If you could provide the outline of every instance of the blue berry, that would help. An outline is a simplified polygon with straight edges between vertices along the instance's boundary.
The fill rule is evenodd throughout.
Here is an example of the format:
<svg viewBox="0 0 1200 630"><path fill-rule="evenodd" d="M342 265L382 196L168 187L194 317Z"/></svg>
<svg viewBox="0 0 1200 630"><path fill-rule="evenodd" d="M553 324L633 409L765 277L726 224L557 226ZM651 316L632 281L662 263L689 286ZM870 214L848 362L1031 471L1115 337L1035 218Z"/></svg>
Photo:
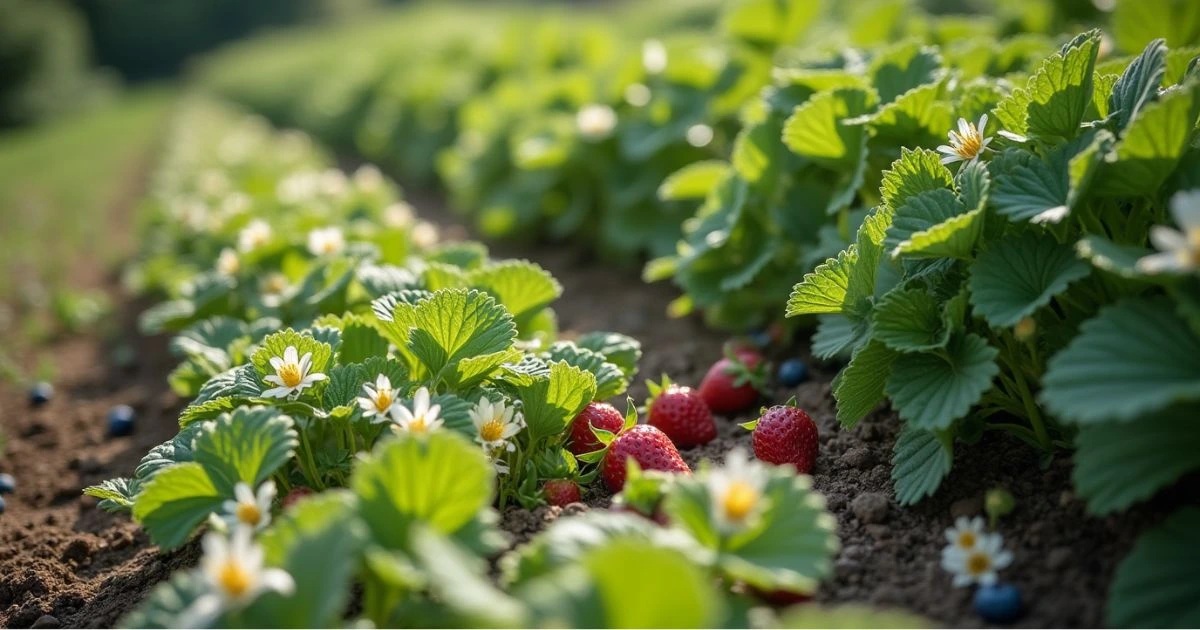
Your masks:
<svg viewBox="0 0 1200 630"><path fill-rule="evenodd" d="M990 586L982 586L977 589L974 598L974 608L976 613L986 621L994 623L1006 623L1014 621L1022 614L1022 600L1020 592L1015 585L1001 583Z"/></svg>
<svg viewBox="0 0 1200 630"><path fill-rule="evenodd" d="M772 338L770 333L767 329L763 329L751 333L748 337L752 344L760 348L768 348L772 343Z"/></svg>
<svg viewBox="0 0 1200 630"><path fill-rule="evenodd" d="M53 386L47 382L38 382L30 389L29 396L30 404L35 407L41 406L50 401L53 396L54 392Z"/></svg>
<svg viewBox="0 0 1200 630"><path fill-rule="evenodd" d="M110 437L123 437L132 434L134 427L135 412L129 405L118 405L109 410L108 416L108 433Z"/></svg>
<svg viewBox="0 0 1200 630"><path fill-rule="evenodd" d="M15 491L15 479L11 474L5 473L0 473L0 494L7 494Z"/></svg>
<svg viewBox="0 0 1200 630"><path fill-rule="evenodd" d="M777 377L780 384L786 386L794 386L800 384L808 379L808 369L805 363L799 359L792 358L782 362L778 368Z"/></svg>

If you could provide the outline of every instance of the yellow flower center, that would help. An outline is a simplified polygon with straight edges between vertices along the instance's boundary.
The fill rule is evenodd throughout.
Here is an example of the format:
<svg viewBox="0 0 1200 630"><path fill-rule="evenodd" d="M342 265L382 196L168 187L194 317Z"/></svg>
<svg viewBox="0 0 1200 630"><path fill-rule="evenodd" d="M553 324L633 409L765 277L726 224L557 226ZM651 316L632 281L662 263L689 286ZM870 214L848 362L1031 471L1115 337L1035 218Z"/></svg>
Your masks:
<svg viewBox="0 0 1200 630"><path fill-rule="evenodd" d="M726 515L732 520L743 520L749 515L756 505L759 499L758 491L748 483L741 481L734 481L727 489L722 500L722 507Z"/></svg>
<svg viewBox="0 0 1200 630"><path fill-rule="evenodd" d="M958 545L963 548L968 549L973 548L977 541L975 533L971 531L964 531L959 534L958 541Z"/></svg>
<svg viewBox="0 0 1200 630"><path fill-rule="evenodd" d="M479 435L482 440L486 442L493 442L502 439L505 427L500 418L494 418L480 426L479 431Z"/></svg>
<svg viewBox="0 0 1200 630"><path fill-rule="evenodd" d="M1192 261L1195 266L1200 266L1200 227L1190 228L1186 233L1187 240Z"/></svg>
<svg viewBox="0 0 1200 630"><path fill-rule="evenodd" d="M392 391L389 389L382 389L377 392L375 403L376 410L381 413L386 412L392 406L394 399Z"/></svg>
<svg viewBox="0 0 1200 630"><path fill-rule="evenodd" d="M322 245L321 249L325 254L333 253L336 249L336 244L331 240L326 240Z"/></svg>
<svg viewBox="0 0 1200 630"><path fill-rule="evenodd" d="M285 386L291 388L299 385L303 379L299 365L292 363L284 363L278 370L278 376Z"/></svg>
<svg viewBox="0 0 1200 630"><path fill-rule="evenodd" d="M991 560L990 556L984 553L973 553L967 558L966 568L969 574L978 576L985 573L991 568Z"/></svg>
<svg viewBox="0 0 1200 630"><path fill-rule="evenodd" d="M429 429L424 415L413 417L413 420L407 424L410 432L415 433L424 433Z"/></svg>
<svg viewBox="0 0 1200 630"><path fill-rule="evenodd" d="M968 124L968 129L966 134L960 136L958 145L954 147L959 156L965 158L974 158L982 151L982 139L977 129L974 124Z"/></svg>
<svg viewBox="0 0 1200 630"><path fill-rule="evenodd" d="M251 575L240 565L236 559L230 559L222 566L218 575L218 583L224 591L235 598L239 598L243 596L250 590L251 584Z"/></svg>
<svg viewBox="0 0 1200 630"><path fill-rule="evenodd" d="M249 503L239 503L235 511L236 516L239 521L245 524L253 526L258 524L262 518L262 514L257 505Z"/></svg>

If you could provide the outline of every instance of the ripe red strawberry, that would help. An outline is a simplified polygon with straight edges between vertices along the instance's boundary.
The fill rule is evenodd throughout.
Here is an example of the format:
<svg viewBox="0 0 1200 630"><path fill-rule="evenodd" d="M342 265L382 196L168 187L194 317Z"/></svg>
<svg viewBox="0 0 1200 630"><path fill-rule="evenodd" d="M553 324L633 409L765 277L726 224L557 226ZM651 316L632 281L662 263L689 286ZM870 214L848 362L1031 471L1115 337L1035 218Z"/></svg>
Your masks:
<svg viewBox="0 0 1200 630"><path fill-rule="evenodd" d="M727 414L739 412L753 406L759 397L759 389L765 381L765 366L761 355L755 352L740 349L731 351L711 367L702 380L699 389L699 396L713 412Z"/></svg>
<svg viewBox="0 0 1200 630"><path fill-rule="evenodd" d="M718 434L711 412L697 393L690 388L673 384L664 376L662 384L648 383L652 397L647 402L648 424L659 429L668 436L675 445L681 448L687 448L704 444L713 440Z"/></svg>
<svg viewBox="0 0 1200 630"><path fill-rule="evenodd" d="M631 458L644 470L655 470L690 474L691 470L667 435L656 427L648 425L634 425L621 433L609 444L601 466L601 474L608 489L614 493L623 490L626 477L626 460Z"/></svg>
<svg viewBox="0 0 1200 630"><path fill-rule="evenodd" d="M572 454L579 455L600 449L604 446L595 436L591 429L593 427L616 433L620 432L624 424L624 417L616 408L609 404L600 402L591 402L575 418L570 426L567 447Z"/></svg>
<svg viewBox="0 0 1200 630"><path fill-rule="evenodd" d="M281 502L282 509L286 509L303 498L311 495L315 493L314 489L304 486L294 486L284 497Z"/></svg>
<svg viewBox="0 0 1200 630"><path fill-rule="evenodd" d="M776 405L765 411L760 419L744 426L753 429L753 447L756 457L763 461L778 465L793 464L799 473L806 474L812 471L818 452L818 429L815 423L805 411L797 407L789 405Z"/></svg>
<svg viewBox="0 0 1200 630"><path fill-rule="evenodd" d="M548 504L554 506L565 506L571 503L581 502L582 498L580 488L573 480L567 479L552 479L545 482L543 486L543 490Z"/></svg>

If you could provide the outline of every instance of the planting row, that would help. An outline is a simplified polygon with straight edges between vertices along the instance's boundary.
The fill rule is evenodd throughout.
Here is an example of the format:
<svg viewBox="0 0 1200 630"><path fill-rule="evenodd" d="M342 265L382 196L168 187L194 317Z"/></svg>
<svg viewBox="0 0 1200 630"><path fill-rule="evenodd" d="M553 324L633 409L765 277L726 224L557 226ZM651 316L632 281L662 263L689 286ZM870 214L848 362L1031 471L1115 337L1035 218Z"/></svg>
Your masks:
<svg viewBox="0 0 1200 630"><path fill-rule="evenodd" d="M949 473L955 448L976 443L986 431L1004 431L1047 453L1074 449L1075 490L1096 516L1127 510L1200 467L1193 420L1200 400L1197 234L1200 229L1200 149L1196 149L1200 94L1194 13L1177 2L1118 2L1105 35L1093 30L1068 39L1052 35L1063 24L1103 16L1048 14L930 17L902 2L881 2L867 19L822 10L817 2L749 2L727 8L715 33L687 32L643 40L612 31L605 40L581 38L573 27L529 21L551 41L580 43L504 66L488 65L488 45L445 47L454 67L477 69L454 94L471 98L426 103L420 90L392 89L417 75L385 53L351 90L343 85L333 141L376 155L398 155L425 116L436 111L443 150L434 166L453 197L488 235L536 233L556 239L582 233L605 255L650 254L647 279L671 279L686 292L674 305L680 315L700 308L713 325L742 330L786 315L816 329L812 349L819 358L849 361L834 385L840 422L850 427L887 399L905 424L893 460L897 499L909 504L933 493ZM1109 603L1112 623L1185 623L1200 584L1183 569L1195 544L1196 508L1186 507L1143 539L1119 572ZM224 81L219 63L211 81L227 93L253 102L247 83ZM1164 575L1179 575L1169 593L1157 586ZM316 81L313 99L334 88Z"/></svg>
<svg viewBox="0 0 1200 630"><path fill-rule="evenodd" d="M172 549L203 533L201 566L175 575L124 621L133 627L264 626L324 627L342 623L347 609L378 626L502 625L653 626L767 625L818 622L905 624L916 620L855 609L772 612L756 602L809 595L828 573L838 545L832 517L795 466L775 466L735 451L718 467L705 466L694 476L678 454L688 427L640 425L632 402L624 415L600 401L624 393L641 353L636 340L597 331L572 341L558 340L551 305L562 290L550 275L529 261L492 261L477 243L439 243L406 209L393 185L368 167L346 180L301 134L275 132L261 121L208 102L184 106L143 212L149 241L129 275L149 292L169 297L142 317L145 329L179 331L171 345L182 361L169 380L190 402L180 414L180 434L149 452L131 475L86 489L104 509L132 514L161 548ZM515 550L497 523L497 508L579 501L581 487L604 481L619 509L564 518ZM694 395L668 385L655 401ZM499 562L501 579L490 578L489 561Z"/></svg>

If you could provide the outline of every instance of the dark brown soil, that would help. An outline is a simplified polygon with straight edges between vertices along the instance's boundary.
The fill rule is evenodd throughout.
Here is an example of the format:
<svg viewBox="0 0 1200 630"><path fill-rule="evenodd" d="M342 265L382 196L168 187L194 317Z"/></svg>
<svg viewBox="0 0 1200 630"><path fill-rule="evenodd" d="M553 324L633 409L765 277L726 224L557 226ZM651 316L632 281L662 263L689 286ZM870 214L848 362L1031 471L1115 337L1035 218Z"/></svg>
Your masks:
<svg viewBox="0 0 1200 630"><path fill-rule="evenodd" d="M1145 509L1112 519L1090 519L1070 492L1070 464L1063 455L1042 469L1037 454L1021 444L997 438L958 450L954 471L938 494L915 507L901 508L891 499L890 460L898 421L891 412L879 411L849 432L835 425L829 382L837 368L814 363L803 344L774 354L777 359L793 354L809 360L813 379L797 388L776 388L763 403L781 402L794 395L821 428L821 450L813 477L838 520L842 546L834 577L819 591L819 601L864 603L906 608L949 626L979 626L982 622L972 614L969 589L953 589L938 563L944 531L958 514L978 514L986 489L1006 486L1017 498L1017 509L999 525L1016 562L1001 577L1019 585L1028 603L1022 626L1097 626L1102 623L1105 594L1112 572L1142 526L1157 519L1159 510ZM0 522L0 627L111 626L173 570L194 563L195 549L161 555L126 517L102 513L79 489L105 478L129 474L146 450L173 435L180 402L166 389L165 376L173 364L161 339L136 341L131 323L139 305L131 304L123 314L120 328L137 349L138 360L128 372L111 367L103 341L85 338L64 341L54 348L60 367L56 398L42 409L30 410L24 392L8 386L0 388L0 422L11 441L0 468L17 476L18 488ZM592 330L611 330L635 336L643 341L642 377L669 373L676 382L695 385L720 354L725 337L705 329L698 319L668 320L665 307L676 295L669 285L641 285L635 272L595 263L575 247L499 247L496 255L528 257L552 271L566 289L556 308L566 337ZM510 508L502 516L502 526L522 543L557 517L586 509L583 505L530 511ZM692 466L706 458L718 460L733 446L750 447L749 433L735 424L745 418L720 418L718 440L683 454ZM132 404L140 416L134 437L112 440L105 437L105 415L112 404ZM465 234L431 197L415 203L452 236ZM586 501L596 509L608 505L607 493L591 490ZM629 393L639 400L647 394L640 381Z"/></svg>

